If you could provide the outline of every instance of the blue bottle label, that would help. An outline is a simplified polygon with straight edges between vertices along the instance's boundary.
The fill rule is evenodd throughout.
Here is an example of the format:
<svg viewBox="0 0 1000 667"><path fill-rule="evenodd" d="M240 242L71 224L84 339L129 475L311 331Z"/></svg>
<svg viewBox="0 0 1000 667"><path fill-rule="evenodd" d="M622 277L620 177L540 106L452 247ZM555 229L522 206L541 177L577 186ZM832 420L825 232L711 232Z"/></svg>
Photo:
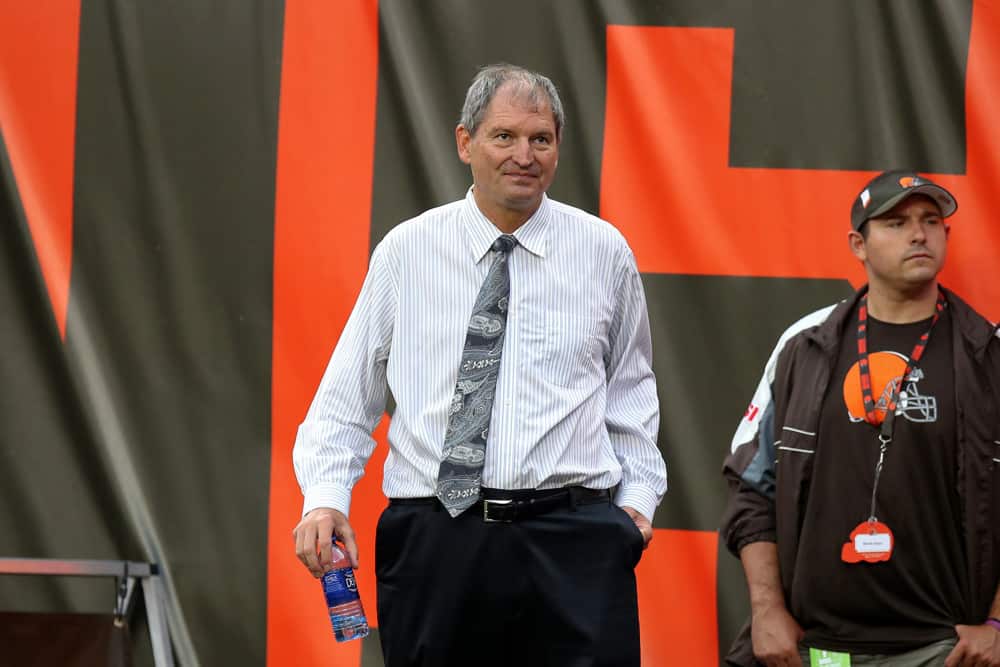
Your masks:
<svg viewBox="0 0 1000 667"><path fill-rule="evenodd" d="M359 596L353 570L349 568L341 568L326 572L323 576L323 588L328 607L335 607L342 604L358 600Z"/></svg>

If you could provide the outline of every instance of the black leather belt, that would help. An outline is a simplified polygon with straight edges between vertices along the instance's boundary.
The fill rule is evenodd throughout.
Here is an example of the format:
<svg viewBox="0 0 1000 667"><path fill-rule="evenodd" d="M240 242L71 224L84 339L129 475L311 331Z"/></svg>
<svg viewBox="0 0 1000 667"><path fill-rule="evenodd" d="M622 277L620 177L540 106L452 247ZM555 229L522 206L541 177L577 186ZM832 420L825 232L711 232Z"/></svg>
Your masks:
<svg viewBox="0 0 1000 667"><path fill-rule="evenodd" d="M585 505L612 501L609 489L597 490L579 486L572 486L559 489L541 490L522 490L510 491L482 488L481 499L468 510L470 513L482 515L484 522L510 522L540 515L561 508L573 508L578 505ZM390 499L390 505L423 505L432 506L437 510L444 509L436 497L419 497L417 498L398 498Z"/></svg>

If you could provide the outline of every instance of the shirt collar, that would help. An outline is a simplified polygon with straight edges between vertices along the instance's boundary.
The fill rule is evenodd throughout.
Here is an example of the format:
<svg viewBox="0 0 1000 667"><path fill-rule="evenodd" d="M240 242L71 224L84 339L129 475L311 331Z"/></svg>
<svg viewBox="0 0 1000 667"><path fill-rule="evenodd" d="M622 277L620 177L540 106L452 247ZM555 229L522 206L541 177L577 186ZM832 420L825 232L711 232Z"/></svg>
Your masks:
<svg viewBox="0 0 1000 667"><path fill-rule="evenodd" d="M465 230L470 249L476 264L486 255L493 243L503 233L480 211L473 194L471 186L466 194L464 210ZM533 254L541 257L545 256L547 236L551 214L551 205L547 195L543 195L542 200L537 210L513 235L521 246Z"/></svg>

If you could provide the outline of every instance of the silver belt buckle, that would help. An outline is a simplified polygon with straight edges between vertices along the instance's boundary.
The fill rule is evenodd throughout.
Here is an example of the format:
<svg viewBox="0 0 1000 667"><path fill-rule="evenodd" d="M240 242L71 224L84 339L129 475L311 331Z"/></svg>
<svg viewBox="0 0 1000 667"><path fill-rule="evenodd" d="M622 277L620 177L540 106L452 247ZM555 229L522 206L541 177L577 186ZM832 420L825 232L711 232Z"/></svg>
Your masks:
<svg viewBox="0 0 1000 667"><path fill-rule="evenodd" d="M511 499L503 499L495 500L483 499L483 518L484 522L511 522L511 519L492 519L489 515L489 507L492 505L508 505L514 501Z"/></svg>

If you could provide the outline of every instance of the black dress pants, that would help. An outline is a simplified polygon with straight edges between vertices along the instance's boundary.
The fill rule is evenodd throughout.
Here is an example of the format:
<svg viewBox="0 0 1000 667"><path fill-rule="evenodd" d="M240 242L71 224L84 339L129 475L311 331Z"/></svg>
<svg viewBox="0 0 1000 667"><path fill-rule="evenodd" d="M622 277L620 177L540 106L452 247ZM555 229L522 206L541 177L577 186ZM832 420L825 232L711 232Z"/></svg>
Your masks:
<svg viewBox="0 0 1000 667"><path fill-rule="evenodd" d="M376 536L377 611L383 653L387 667L514 666L602 667L640 665L638 617L634 569L642 553L643 537L627 513L609 502L562 507L538 516L506 523L485 522L476 506L454 519L438 505L390 505L379 518Z"/></svg>

